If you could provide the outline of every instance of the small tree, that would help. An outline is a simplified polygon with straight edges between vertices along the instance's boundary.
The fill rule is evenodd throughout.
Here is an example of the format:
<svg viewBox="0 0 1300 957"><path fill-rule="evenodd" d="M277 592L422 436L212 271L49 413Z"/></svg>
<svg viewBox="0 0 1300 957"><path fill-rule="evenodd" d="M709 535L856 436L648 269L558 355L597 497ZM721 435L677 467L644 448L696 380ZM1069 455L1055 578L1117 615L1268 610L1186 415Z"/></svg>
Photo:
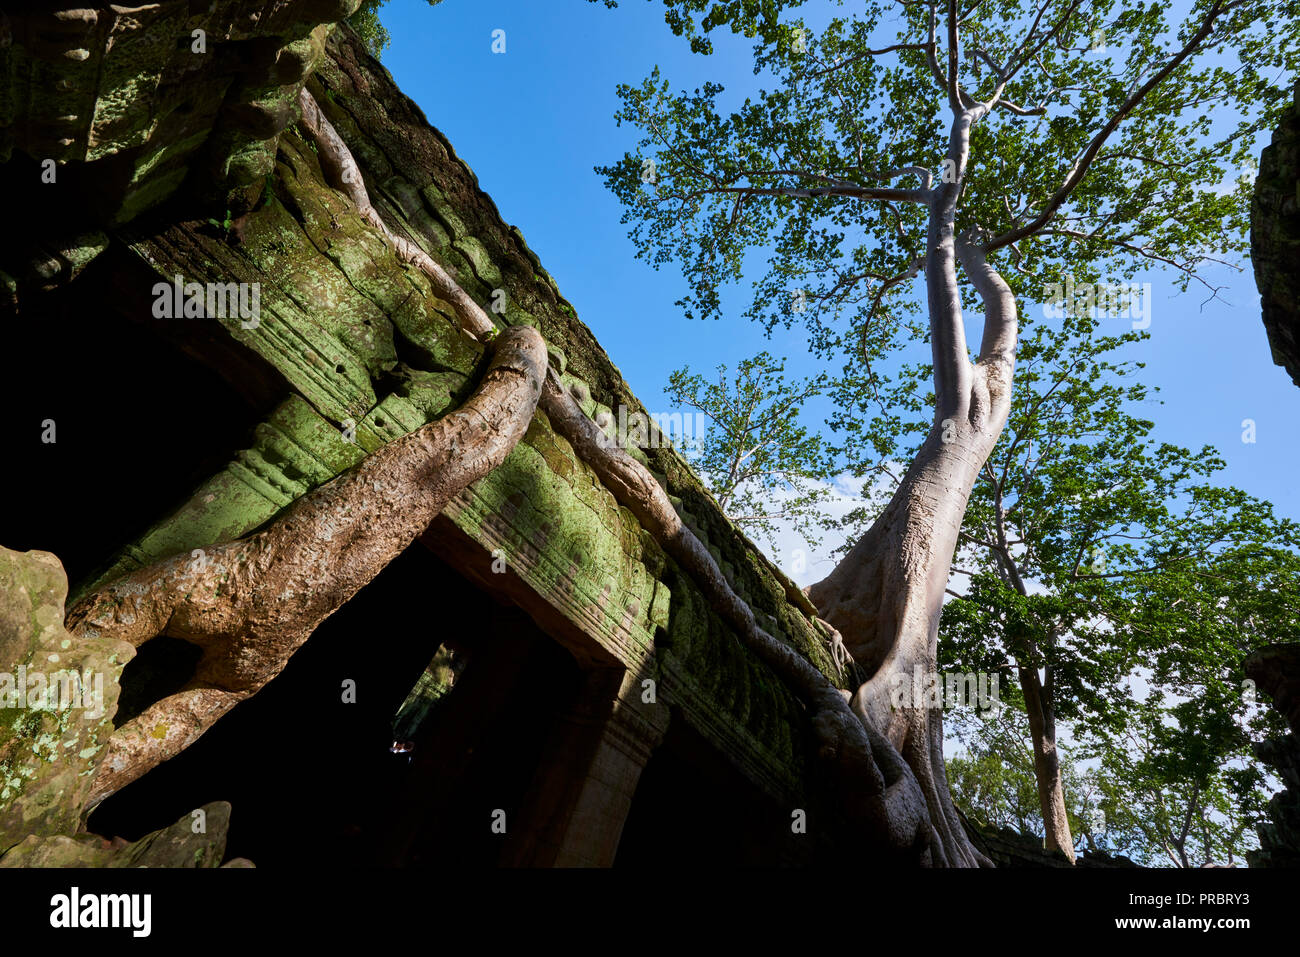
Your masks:
<svg viewBox="0 0 1300 957"><path fill-rule="evenodd" d="M958 715L948 729L964 748L946 761L946 770L956 804L970 820L985 827L1008 828L1023 834L1045 835L1035 775L1033 747L1026 733L1024 713L1003 699L1000 707L983 716ZM1097 824L1105 821L1100 809L1100 795L1095 776L1063 757L1061 765L1067 808L1073 832L1097 848Z"/></svg>
<svg viewBox="0 0 1300 957"><path fill-rule="evenodd" d="M670 400L708 416L709 429L697 444L685 449L724 511L741 529L775 547L775 535L783 526L793 529L814 545L819 541L821 509L829 493L830 457L821 436L798 422L804 403L825 387L825 375L786 383L784 376L785 363L764 352L738 363L734 378L728 378L726 365L717 366L717 381L710 382L685 367L671 374L667 391Z"/></svg>
<svg viewBox="0 0 1300 957"><path fill-rule="evenodd" d="M1234 709L1216 706L1201 715L1192 703L1172 707L1158 694L1135 710L1124 732L1125 747L1114 748L1078 741L1059 759L1064 803L1076 853L1086 848L1111 854L1121 853L1146 866L1199 867L1209 863L1235 865L1257 844L1253 828L1264 817L1266 780L1250 757L1243 729L1222 718ZM1019 694L1012 688L1001 709L984 717L958 717L953 730L964 748L946 762L955 803L971 821L984 826L1005 827L1047 839L1039 797L1034 748Z"/></svg>
<svg viewBox="0 0 1300 957"><path fill-rule="evenodd" d="M1175 786L1174 767L1189 774L1182 785L1206 790L1215 762L1248 755L1240 663L1253 647L1300 636L1300 602L1292 584L1300 575L1300 528L1243 492L1209 483L1224 462L1208 447L1195 452L1151 439L1152 422L1132 414L1131 407L1149 401L1152 392L1134 379L1140 365L1115 360L1115 351L1145 334L1100 336L1097 319L1074 315L1059 330L1040 325L1023 345L1020 385L1004 435L980 472L962 530L961 574L970 576L967 591L948 603L943 614L941 660L956 668L1012 668L1016 674L1033 751L1048 846L1072 855L1072 841L1057 750L1057 722L1069 720L1078 735L1091 738L1111 767L1156 774L1149 748L1130 758L1130 728L1149 712L1179 721L1186 745L1202 752L1210 740L1218 744L1202 765L1160 764L1165 786ZM1153 689L1142 701L1130 688L1135 677ZM1164 735L1150 717L1150 738Z"/></svg>
<svg viewBox="0 0 1300 957"><path fill-rule="evenodd" d="M1253 829L1265 816L1266 796L1264 775L1251 757L1248 740L1233 716L1235 702L1218 700L1211 694L1170 705L1158 694L1143 705L1125 731L1128 748L1107 748L1100 767L1112 794L1112 807L1124 809L1124 826L1114 841L1131 849L1146 863L1184 868L1243 863L1246 852L1258 846Z"/></svg>

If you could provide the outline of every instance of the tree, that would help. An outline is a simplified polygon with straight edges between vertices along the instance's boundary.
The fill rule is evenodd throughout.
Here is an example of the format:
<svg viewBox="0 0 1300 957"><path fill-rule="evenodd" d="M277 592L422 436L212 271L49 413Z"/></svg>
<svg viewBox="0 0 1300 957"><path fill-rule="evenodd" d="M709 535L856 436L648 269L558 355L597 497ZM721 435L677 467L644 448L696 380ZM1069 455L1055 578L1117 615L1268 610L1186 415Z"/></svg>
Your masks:
<svg viewBox="0 0 1300 957"><path fill-rule="evenodd" d="M734 379L728 379L726 365L718 365L716 382L709 382L685 367L672 373L666 391L670 400L685 408L696 409L710 420L708 432L685 451L728 516L748 533L772 544L780 523L784 523L813 543L818 540L820 509L829 492L830 457L822 437L797 421L804 403L825 387L825 375L787 383L783 378L785 363L764 352L738 363Z"/></svg>
<svg viewBox="0 0 1300 957"><path fill-rule="evenodd" d="M955 802L967 818L985 827L1009 828L1023 834L1045 834L1034 768L1033 746L1024 733L1026 725L1023 713L1003 700L1002 706L981 717L957 715L949 730L965 747L946 761L946 770ZM1100 848L1098 833L1106 822L1098 780L1077 762L1061 759L1067 807L1072 833L1079 835L1077 845L1087 840L1095 850Z"/></svg>
<svg viewBox="0 0 1300 957"><path fill-rule="evenodd" d="M1212 694L1167 706L1158 694L1143 706L1127 729L1128 749L1106 749L1099 769L1110 793L1111 815L1121 817L1113 842L1147 864L1188 868L1215 864L1232 866L1256 846L1254 827L1266 817L1265 779L1257 763L1252 761L1247 735L1233 719L1236 701L1216 700Z"/></svg>
<svg viewBox="0 0 1300 957"><path fill-rule="evenodd" d="M1254 647L1300 633L1300 604L1286 583L1300 577L1300 528L1243 492L1209 483L1224 464L1211 447L1195 452L1151 439L1152 422L1133 415L1129 407L1150 400L1150 391L1134 379L1140 364L1115 360L1114 352L1146 333L1101 336L1098 319L1082 314L1068 317L1059 329L1040 324L1023 346L1020 383L1006 430L978 478L960 537L969 589L943 610L941 661L954 668L1012 669L1017 677L1033 750L1048 847L1073 855L1057 748L1057 721L1068 721L1118 767L1133 742L1127 731L1151 708L1172 719L1177 711L1189 745L1219 744L1185 784L1205 778L1220 760L1249 754L1247 738L1232 718L1245 718L1240 663ZM1201 707L1165 709L1158 703L1170 694L1188 696ZM1135 675L1154 689L1144 701L1135 697L1130 685Z"/></svg>
<svg viewBox="0 0 1300 957"><path fill-rule="evenodd" d="M1286 95L1259 71L1296 63L1297 24L1276 0L1199 0L1181 26L1172 27L1165 6L1121 0L1008 0L994 4L908 0L863 4L816 32L791 14L803 0L664 0L668 25L702 53L711 49L710 32L722 27L755 40L754 68L776 85L728 110L719 83L676 95L657 72L638 86L621 86L618 119L640 130L639 151L599 171L622 201L639 256L680 265L690 288L681 303L691 316L719 316L721 283L742 278L749 250L772 250L746 315L768 326L802 324L814 355L838 366L836 421L853 447L879 389L871 364L912 332L930 338L934 400L930 427L886 507L827 579L811 587L810 596L870 676L853 697L854 712L896 745L920 784L940 846L934 860L958 866L978 863L949 797L943 769L941 717L924 708L890 708L894 676L935 667L941 605L969 494L1010 413L1020 297L1038 295L1068 267L1078 277L1130 278L1137 266L1161 264L1177 271L1184 285L1225 246L1227 255L1244 251L1245 186L1228 196L1212 191L1228 168L1242 165L1258 132L1271 126ZM961 303L970 289L984 310L980 352L971 359ZM903 294L923 269L926 294L921 318ZM1205 115L1222 106L1240 117L1229 131L1211 130ZM887 9L899 17L896 43L883 36ZM1123 40L1122 56L1097 44L1098 33ZM1227 70L1216 56L1229 49L1241 58L1241 67Z"/></svg>
<svg viewBox="0 0 1300 957"><path fill-rule="evenodd" d="M1200 867L1209 864L1234 865L1257 845L1253 828L1265 817L1265 779L1250 755L1243 729L1222 718L1233 710L1216 705L1208 714L1189 713L1189 703L1169 708L1159 696L1136 709L1125 731L1126 748L1098 748L1095 743L1076 741L1059 759L1064 803L1076 854L1084 849L1123 854L1146 866ZM999 708L980 718L957 713L948 730L964 747L946 762L955 803L969 819L983 826L1004 827L1046 839L1028 719L1014 688Z"/></svg>

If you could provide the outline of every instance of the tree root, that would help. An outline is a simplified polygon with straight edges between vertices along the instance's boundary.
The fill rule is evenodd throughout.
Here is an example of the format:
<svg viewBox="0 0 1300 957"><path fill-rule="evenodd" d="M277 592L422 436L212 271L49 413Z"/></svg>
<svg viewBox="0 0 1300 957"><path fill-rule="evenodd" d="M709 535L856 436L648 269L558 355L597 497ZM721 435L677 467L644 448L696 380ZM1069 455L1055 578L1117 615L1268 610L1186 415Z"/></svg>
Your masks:
<svg viewBox="0 0 1300 957"><path fill-rule="evenodd" d="M299 499L267 529L255 535L148 566L87 596L67 614L67 629L79 636L109 635L138 646L162 633L199 645L203 652L194 676L182 690L154 704L115 732L95 775L91 806L189 746L235 705L260 690L322 622L361 589L422 533L453 496L500 464L524 435L536 407L546 370L546 345L536 330L521 325L500 335L489 368L473 396L457 411L408 434L368 456L359 466Z"/></svg>
<svg viewBox="0 0 1300 957"><path fill-rule="evenodd" d="M837 768L835 793L842 802L844 816L861 824L863 835L884 836L887 848L928 859L939 866L948 863L928 818L926 800L912 772L886 738L852 712L845 697L807 658L759 627L749 606L732 590L707 548L682 521L654 477L582 412L551 370L539 401L557 431L570 442L581 459L590 465L604 484L687 573L751 651L771 666L809 707L822 758ZM846 778L858 786L845 788Z"/></svg>
<svg viewBox="0 0 1300 957"><path fill-rule="evenodd" d="M951 862L929 816L926 794L896 748L866 718L853 713L845 696L809 660L759 627L749 606L733 591L705 546L683 523L655 477L584 414L552 368L548 370L539 403L557 432L570 442L578 456L595 471L602 482L683 568L737 633L744 644L774 669L809 707L821 757L834 771L834 792L845 818L857 825L865 843L881 846L916 862L946 867ZM314 139L327 179L354 202L360 215L390 241L399 257L416 265L428 276L440 297L452 303L462 330L480 340L496 333L495 323L446 271L412 243L392 233L372 205L355 160L310 93L304 88L299 95L303 126Z"/></svg>
<svg viewBox="0 0 1300 957"><path fill-rule="evenodd" d="M833 663L841 677L850 678L860 684L864 677L861 669L847 647L840 632L824 618L818 617L816 621L827 633Z"/></svg>
<svg viewBox="0 0 1300 957"><path fill-rule="evenodd" d="M486 313L445 270L416 244L393 233L371 203L360 171L350 151L330 122L325 117L311 93L305 87L300 90L298 101L301 113L301 125L315 141L323 172L330 184L351 199L360 217L383 235L389 242L401 260L414 264L430 278L441 297L452 304L464 331L481 341L495 334L496 326Z"/></svg>

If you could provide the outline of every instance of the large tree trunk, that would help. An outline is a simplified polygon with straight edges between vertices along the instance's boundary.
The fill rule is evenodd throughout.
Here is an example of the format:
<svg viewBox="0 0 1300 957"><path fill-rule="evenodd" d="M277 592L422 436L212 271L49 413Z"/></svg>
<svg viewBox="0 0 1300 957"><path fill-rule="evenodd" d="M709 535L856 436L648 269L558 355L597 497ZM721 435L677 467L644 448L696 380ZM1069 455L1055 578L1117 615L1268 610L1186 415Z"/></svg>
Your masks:
<svg viewBox="0 0 1300 957"><path fill-rule="evenodd" d="M1001 423L976 426L965 417L949 421L950 442L943 442L944 424L936 424L895 494L873 526L826 579L813 586L809 594L823 616L840 631L850 652L871 677L856 692L851 705L860 719L881 730L902 755L922 786L933 822L953 863L973 866L979 862L950 799L944 768L941 708L914 707L909 693L902 708L894 708L895 689L911 686L916 666L925 674L936 672L939 620L952 557L974 478L996 440Z"/></svg>
<svg viewBox="0 0 1300 957"><path fill-rule="evenodd" d="M932 429L885 510L829 577L810 588L809 595L871 677L853 696L853 710L865 724L881 729L907 762L925 794L930 816L950 865L971 866L989 863L972 847L951 799L944 769L941 709L914 706L910 697L894 708L894 692L905 680L909 685L917 667L927 675L936 671L938 626L950 569L967 503L980 469L996 444L1008 417L1018 329L1015 297L974 239L955 235L956 206L968 156L970 127L983 114L977 109L959 114L953 124L948 155L956 172L955 181L936 185L931 200L926 272L937 405ZM983 302L985 322L979 360L972 365L967 350L956 269L958 259Z"/></svg>

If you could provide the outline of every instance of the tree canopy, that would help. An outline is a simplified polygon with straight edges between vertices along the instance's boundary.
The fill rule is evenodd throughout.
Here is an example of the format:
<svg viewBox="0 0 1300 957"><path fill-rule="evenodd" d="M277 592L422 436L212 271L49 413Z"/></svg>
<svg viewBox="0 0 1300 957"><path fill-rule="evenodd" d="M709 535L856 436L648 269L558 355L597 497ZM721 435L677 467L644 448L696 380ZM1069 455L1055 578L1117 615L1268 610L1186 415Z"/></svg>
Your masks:
<svg viewBox="0 0 1300 957"><path fill-rule="evenodd" d="M752 536L773 545L779 528L791 527L812 544L820 542L821 508L829 492L830 456L822 436L798 421L803 404L825 387L826 375L786 381L784 362L765 352L739 362L733 378L724 364L717 367L717 380L711 381L685 367L672 373L665 393L679 407L698 410L710 420L707 433L687 453L728 516Z"/></svg>
<svg viewBox="0 0 1300 957"><path fill-rule="evenodd" d="M599 171L622 201L640 255L657 264L677 262L691 287L681 305L693 316L719 317L722 285L746 278L750 253L768 255L745 314L767 325L800 323L819 357L844 362L844 384L861 403L869 363L892 348L919 304L907 294L925 252L927 222L919 188L957 173L946 161L948 100L994 104L971 131L971 159L962 177L956 229L980 233L1017 294L1036 302L1067 271L1078 281L1124 281L1149 264L1173 269L1185 285L1206 265L1245 253L1248 184L1226 191L1217 187L1254 154L1256 137L1270 128L1287 97L1279 75L1296 67L1297 26L1277 2L1197 2L1179 24L1168 5L1136 2L977 2L958 12L949 32L940 28L943 8L926 2L856 3L815 31L799 15L803 2L667 0L667 23L700 51L712 49L711 33L724 27L755 40L754 70L768 87L736 104L719 82L677 93L660 73L619 88L619 121L637 128L639 149ZM870 321L879 310L896 320Z"/></svg>

